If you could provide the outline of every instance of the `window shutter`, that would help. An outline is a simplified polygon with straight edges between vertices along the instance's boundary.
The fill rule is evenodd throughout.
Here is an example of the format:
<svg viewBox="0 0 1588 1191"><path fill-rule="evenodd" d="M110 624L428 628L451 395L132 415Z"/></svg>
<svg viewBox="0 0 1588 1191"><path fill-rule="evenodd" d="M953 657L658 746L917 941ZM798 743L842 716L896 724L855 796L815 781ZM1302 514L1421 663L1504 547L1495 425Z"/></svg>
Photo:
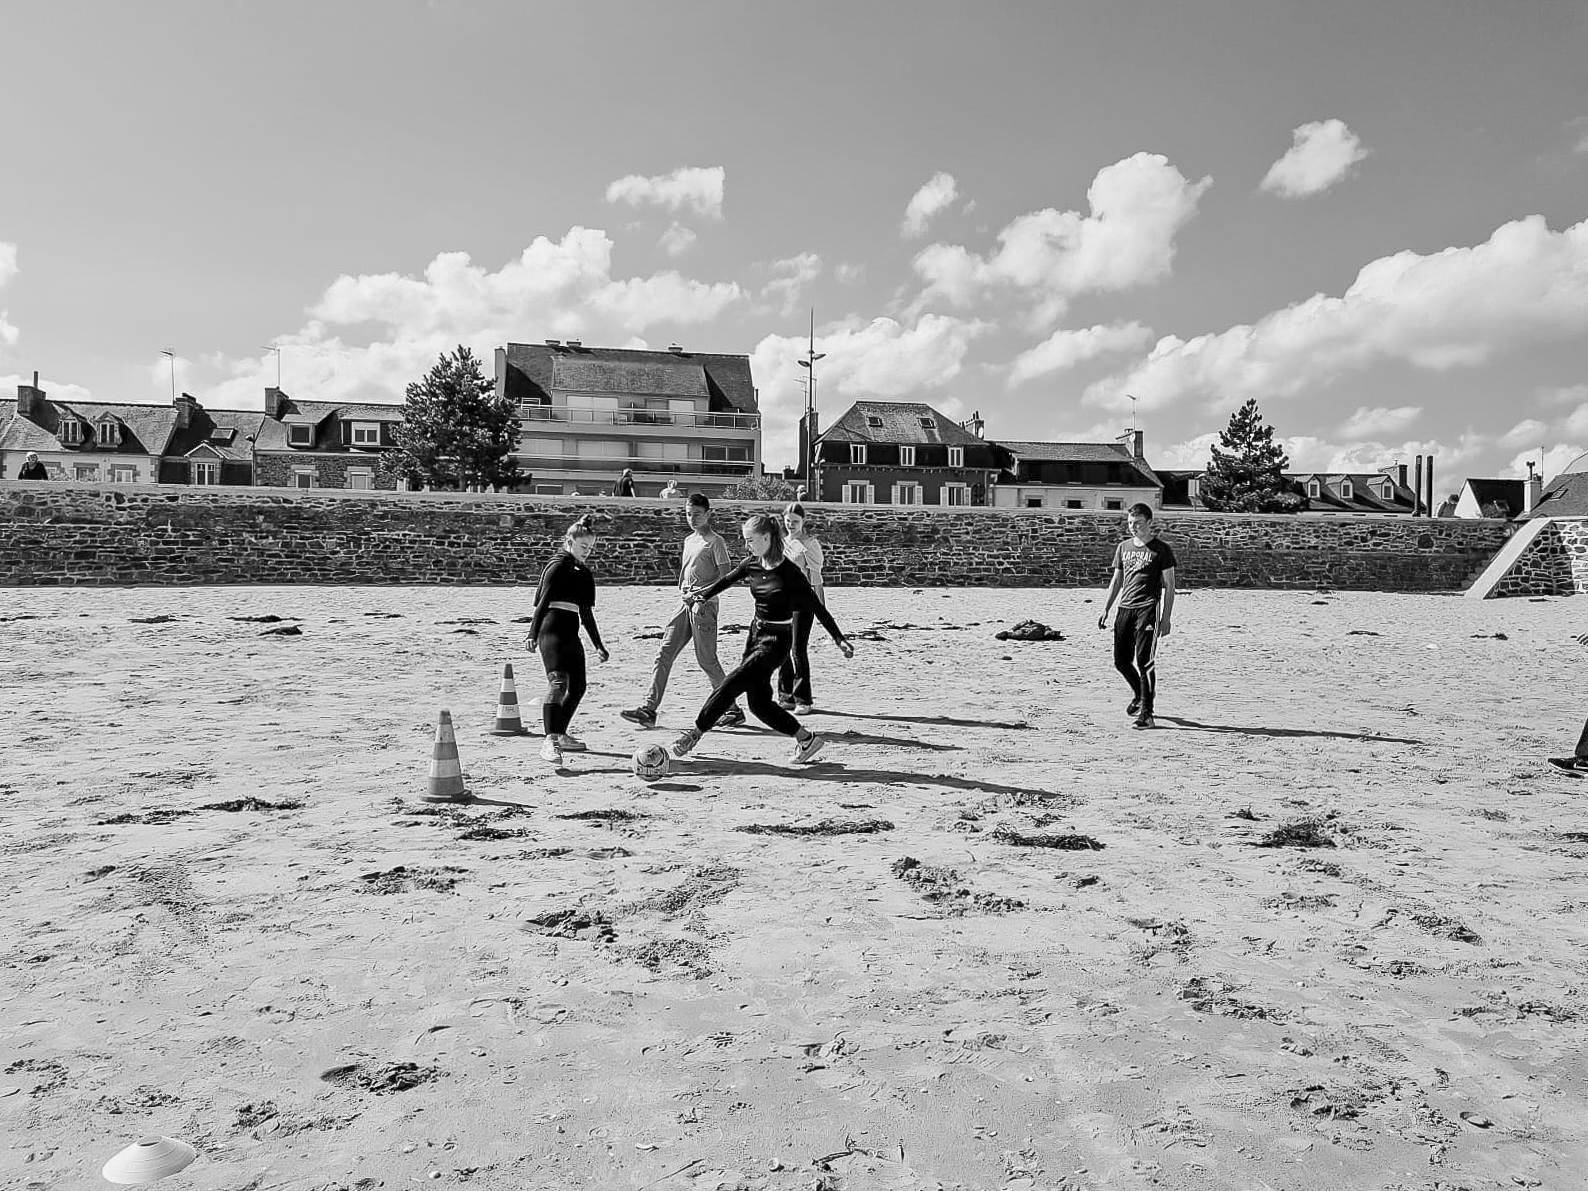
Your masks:
<svg viewBox="0 0 1588 1191"><path fill-rule="evenodd" d="M344 447L352 444L352 426L350 422L346 420L340 420L341 438L341 442Z"/></svg>

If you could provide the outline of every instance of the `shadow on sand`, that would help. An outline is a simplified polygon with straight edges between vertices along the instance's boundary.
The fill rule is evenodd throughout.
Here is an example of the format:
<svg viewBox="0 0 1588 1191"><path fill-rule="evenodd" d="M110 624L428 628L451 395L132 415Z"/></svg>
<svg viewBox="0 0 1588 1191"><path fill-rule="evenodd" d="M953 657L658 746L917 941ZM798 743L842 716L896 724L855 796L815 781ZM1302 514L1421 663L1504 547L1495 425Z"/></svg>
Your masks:
<svg viewBox="0 0 1588 1191"><path fill-rule="evenodd" d="M942 774L923 774L891 769L871 769L848 767L824 754L819 760L802 766L746 760L724 760L690 757L674 760L674 773L682 777L744 775L780 777L845 784L862 783L895 786L933 786L956 791L987 795L1005 795L1036 800L1073 800L1073 796L1058 792L1021 787L985 780L974 780Z"/></svg>
<svg viewBox="0 0 1588 1191"><path fill-rule="evenodd" d="M1423 745L1421 740L1354 732L1208 724L1186 719L1157 714L1155 718L1158 724L1171 724L1180 729L1281 738L1323 738L1411 745Z"/></svg>
<svg viewBox="0 0 1588 1191"><path fill-rule="evenodd" d="M1009 730L1032 730L1033 725L1023 721L1010 722L964 719L943 716L939 717L919 717L900 715L883 715L831 710L819 710L814 713L817 717L852 718L953 727L978 728Z"/></svg>

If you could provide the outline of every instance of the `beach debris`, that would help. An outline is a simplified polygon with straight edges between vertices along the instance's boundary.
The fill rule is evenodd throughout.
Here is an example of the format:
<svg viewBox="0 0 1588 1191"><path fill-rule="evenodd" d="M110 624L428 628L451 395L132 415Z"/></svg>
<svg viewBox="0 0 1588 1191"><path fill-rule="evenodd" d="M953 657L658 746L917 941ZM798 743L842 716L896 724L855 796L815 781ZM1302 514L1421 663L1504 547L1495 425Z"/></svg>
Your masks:
<svg viewBox="0 0 1588 1191"><path fill-rule="evenodd" d="M1457 919L1432 912L1418 912L1407 915L1417 926L1431 934L1454 941L1472 944L1480 944L1484 941L1479 935Z"/></svg>
<svg viewBox="0 0 1588 1191"><path fill-rule="evenodd" d="M614 923L601 910L577 909L567 909L547 912L527 918L522 929L547 936L600 943L614 942L617 936Z"/></svg>
<svg viewBox="0 0 1588 1191"><path fill-rule="evenodd" d="M1000 826L991 833L991 838L999 842L1015 846L1067 850L1103 850L1105 845L1091 836L1079 833L1024 833L1005 826Z"/></svg>
<svg viewBox="0 0 1588 1191"><path fill-rule="evenodd" d="M491 730L493 735L502 736L520 736L528 734L520 716L512 663L508 662L503 665L495 722Z"/></svg>
<svg viewBox="0 0 1588 1191"><path fill-rule="evenodd" d="M403 614L391 612L379 611L367 611L360 614L364 616L376 618L402 618Z"/></svg>
<svg viewBox="0 0 1588 1191"><path fill-rule="evenodd" d="M1509 639L1508 635L1503 632L1496 632L1491 634L1477 633L1470 635L1475 639L1492 639L1505 641Z"/></svg>
<svg viewBox="0 0 1588 1191"><path fill-rule="evenodd" d="M154 616L129 618L131 623L146 624L160 624L169 623L177 619L176 616L168 614L160 614Z"/></svg>
<svg viewBox="0 0 1588 1191"><path fill-rule="evenodd" d="M576 849L566 846L551 846L524 850L518 854L518 859L537 860L553 859L565 857L574 853Z"/></svg>
<svg viewBox="0 0 1588 1191"><path fill-rule="evenodd" d="M625 908L641 911L654 911L667 918L675 918L698 911L723 899L741 883L742 875L741 870L718 863L712 863L694 868L682 882L670 890L632 904Z"/></svg>
<svg viewBox="0 0 1588 1191"><path fill-rule="evenodd" d="M477 842L491 842L510 839L519 839L533 836L534 832L528 828L509 828L499 827L488 821L478 822L459 833L456 838L460 841Z"/></svg>
<svg viewBox="0 0 1588 1191"><path fill-rule="evenodd" d="M453 634L474 635L479 635L479 631L472 628L459 628L451 630Z"/></svg>
<svg viewBox="0 0 1588 1191"><path fill-rule="evenodd" d="M234 813L246 811L257 812L286 811L301 809L304 804L296 800L288 800L278 803L273 803L251 796L204 805L196 809L203 811L214 811Z"/></svg>
<svg viewBox="0 0 1588 1191"><path fill-rule="evenodd" d="M1478 1129L1490 1129L1493 1125L1492 1120L1480 1114L1470 1111L1463 1111L1458 1114L1461 1120Z"/></svg>
<svg viewBox="0 0 1588 1191"><path fill-rule="evenodd" d="M441 709L438 716L428 780L428 788L423 800L430 802L449 802L470 801L470 796L466 790L456 743L451 715L447 709Z"/></svg>
<svg viewBox="0 0 1588 1191"><path fill-rule="evenodd" d="M680 969L680 973L694 979L704 979L713 974L710 949L703 941L687 938L653 938L641 943L619 950L623 956L654 972L661 973L670 968Z"/></svg>
<svg viewBox="0 0 1588 1191"><path fill-rule="evenodd" d="M272 628L263 631L260 635L296 636L302 634L303 630L298 625L283 625Z"/></svg>
<svg viewBox="0 0 1588 1191"><path fill-rule="evenodd" d="M322 1072L319 1079L339 1088L365 1091L377 1095L385 1095L410 1090L438 1078L441 1073L436 1066L421 1066L412 1062L397 1062L373 1066L357 1063L339 1065Z"/></svg>
<svg viewBox="0 0 1588 1191"><path fill-rule="evenodd" d="M895 861L890 867L892 874L912 887L925 900L939 907L945 916L962 916L970 912L1001 913L1023 910L1027 904L1019 899L970 890L958 870L944 866L929 866L912 857L906 856Z"/></svg>
<svg viewBox="0 0 1588 1191"><path fill-rule="evenodd" d="M1316 818L1304 818L1278 827L1255 842L1255 846L1270 848L1288 847L1303 848L1320 848L1337 846L1333 838L1325 832L1323 820Z"/></svg>
<svg viewBox="0 0 1588 1191"><path fill-rule="evenodd" d="M1310 910L1332 908L1335 904L1335 895L1325 894L1298 894L1288 891L1263 900L1261 904L1268 908L1292 910Z"/></svg>
<svg viewBox="0 0 1588 1191"><path fill-rule="evenodd" d="M1227 817L1255 822L1260 821L1260 817L1253 812L1252 808L1249 805L1231 812Z"/></svg>
<svg viewBox="0 0 1588 1191"><path fill-rule="evenodd" d="M1035 620L1025 620L1008 629L995 634L996 640L1047 641L1062 641L1066 639L1062 632Z"/></svg>
<svg viewBox="0 0 1588 1191"><path fill-rule="evenodd" d="M1195 976L1182 985L1177 994L1193 1011L1243 1019L1279 1020L1277 1011L1241 999L1231 994L1236 991L1233 985L1209 977Z"/></svg>
<svg viewBox="0 0 1588 1191"><path fill-rule="evenodd" d="M650 817L644 814L620 808L603 808L554 815L558 819L565 820L613 823L638 821Z"/></svg>
<svg viewBox="0 0 1588 1191"><path fill-rule="evenodd" d="M363 874L357 879L365 883L361 891L372 894L386 895L417 890L451 893L468 870L457 866L415 867L400 865L391 869Z"/></svg>
<svg viewBox="0 0 1588 1191"><path fill-rule="evenodd" d="M1356 635L1377 637L1382 635L1376 631L1360 629L1348 630L1347 635Z"/></svg>
<svg viewBox="0 0 1588 1191"><path fill-rule="evenodd" d="M282 617L276 614L264 614L258 615L230 616L226 618L236 622L275 624L290 619L294 620L299 618Z"/></svg>
<svg viewBox="0 0 1588 1191"><path fill-rule="evenodd" d="M883 819L843 820L828 818L811 825L778 824L751 824L738 827L734 830L745 833L790 836L834 836L850 834L869 834L894 830L894 823Z"/></svg>
<svg viewBox="0 0 1588 1191"><path fill-rule="evenodd" d="M120 1151L104 1164L101 1173L107 1181L118 1184L128 1185L152 1183L184 1169L197 1158L197 1150L189 1144L169 1137L160 1136L143 1138Z"/></svg>
<svg viewBox="0 0 1588 1191"><path fill-rule="evenodd" d="M29 1091L30 1097L37 1097L55 1092L67 1084L67 1069L60 1063L50 1059L21 1059L13 1062L4 1068L3 1074L12 1075L23 1073L30 1073L38 1080Z"/></svg>
<svg viewBox="0 0 1588 1191"><path fill-rule="evenodd" d="M279 1115L279 1110L273 1101L266 1100L258 1103L245 1103L236 1110L235 1127L239 1129L254 1129Z"/></svg>
<svg viewBox="0 0 1588 1191"><path fill-rule="evenodd" d="M130 824L151 825L163 825L194 813L192 809L167 807L161 807L145 812L129 812L95 821L94 825L126 825Z"/></svg>

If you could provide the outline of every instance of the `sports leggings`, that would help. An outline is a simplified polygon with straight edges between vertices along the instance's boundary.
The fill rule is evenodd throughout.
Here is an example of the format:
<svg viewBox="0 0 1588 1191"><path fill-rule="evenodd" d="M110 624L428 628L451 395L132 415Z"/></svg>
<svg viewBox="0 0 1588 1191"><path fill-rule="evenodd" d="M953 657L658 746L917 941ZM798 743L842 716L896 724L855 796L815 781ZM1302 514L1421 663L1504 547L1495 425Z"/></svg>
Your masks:
<svg viewBox="0 0 1588 1191"><path fill-rule="evenodd" d="M579 634L579 620L577 614L558 609L552 609L546 612L540 631L538 647L547 675L548 687L542 706L543 729L547 736L565 734L587 688L585 651Z"/></svg>
<svg viewBox="0 0 1588 1191"><path fill-rule="evenodd" d="M777 705L772 693L772 680L780 665L789 656L792 634L789 626L765 626L758 619L750 627L743 656L738 666L726 675L723 683L707 698L696 719L696 728L702 732L709 731L742 693L751 712L774 731L787 736L795 736L801 727L799 721L787 711Z"/></svg>
<svg viewBox="0 0 1588 1191"><path fill-rule="evenodd" d="M798 703L813 704L809 656L809 642L815 617L808 613L795 613L794 618L792 647L789 654L779 666L777 677L777 692L780 697L791 697Z"/></svg>
<svg viewBox="0 0 1588 1191"><path fill-rule="evenodd" d="M1588 760L1588 722L1585 722L1583 730L1576 747L1575 756L1581 759Z"/></svg>
<svg viewBox="0 0 1588 1191"><path fill-rule="evenodd" d="M1150 715L1153 711L1156 691L1156 667L1155 663L1157 606L1153 604L1119 608L1114 625L1114 661L1116 668L1126 679L1134 693L1141 701L1141 713Z"/></svg>

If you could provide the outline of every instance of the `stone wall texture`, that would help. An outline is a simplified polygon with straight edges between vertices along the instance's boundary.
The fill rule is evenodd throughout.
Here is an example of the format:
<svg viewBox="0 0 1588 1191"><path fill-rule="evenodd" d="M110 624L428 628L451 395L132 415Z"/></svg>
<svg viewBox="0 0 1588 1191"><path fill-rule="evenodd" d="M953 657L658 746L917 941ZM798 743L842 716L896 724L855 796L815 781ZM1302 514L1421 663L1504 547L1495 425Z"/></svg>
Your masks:
<svg viewBox="0 0 1588 1191"><path fill-rule="evenodd" d="M682 502L494 494L297 491L257 488L174 488L0 482L0 585L308 583L323 584L509 584L534 582L572 519L589 511L611 516L591 565L602 583L672 583L684 530ZM1395 591L1452 591L1468 585L1509 537L1511 526L1497 521L1261 516L1179 513L1159 516L1160 533L1176 550L1181 587L1333 588ZM1081 511L913 508L813 504L811 523L827 552L826 580L834 585L911 586L1103 586L1124 527L1120 514ZM722 501L714 507L715 522L739 551L736 525L746 514L774 507Z"/></svg>
<svg viewBox="0 0 1588 1191"><path fill-rule="evenodd" d="M1489 593L1489 598L1556 595L1588 594L1588 518L1554 518L1538 535Z"/></svg>

